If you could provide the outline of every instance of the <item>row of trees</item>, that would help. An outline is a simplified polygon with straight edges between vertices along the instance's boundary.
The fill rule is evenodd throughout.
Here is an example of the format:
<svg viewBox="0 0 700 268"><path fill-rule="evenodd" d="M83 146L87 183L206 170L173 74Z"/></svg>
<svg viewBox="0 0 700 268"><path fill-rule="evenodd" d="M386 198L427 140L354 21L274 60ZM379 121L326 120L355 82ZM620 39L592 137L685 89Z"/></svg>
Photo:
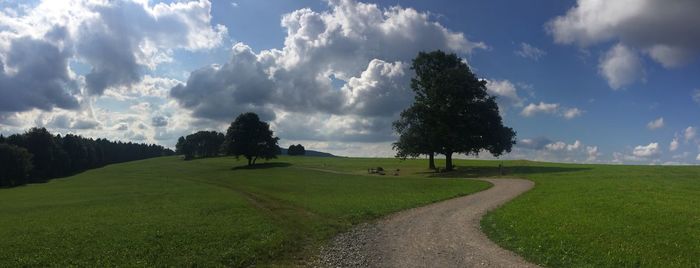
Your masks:
<svg viewBox="0 0 700 268"><path fill-rule="evenodd" d="M273 136L273 132L269 129L269 124L260 120L257 114L248 112L240 115L231 124L225 134L214 131L200 131L185 137L180 137L176 145L176 153L184 155L185 160L201 157L212 157L220 154L225 155L232 155L237 157L244 156L248 161L248 166L253 166L258 158L267 159L276 158L276 155L280 154L280 149L278 145L279 138ZM299 144L301 151L305 152L304 147ZM295 145L295 153L299 150Z"/></svg>
<svg viewBox="0 0 700 268"><path fill-rule="evenodd" d="M505 152L510 152L515 142L515 133L513 129L504 126L494 97L487 94L486 81L477 78L464 61L454 54L447 54L439 50L428 53L422 52L412 61L412 68L415 72L415 76L411 81L411 87L415 94L414 104L402 112L399 119L392 125L400 138L392 145L400 158L429 155L429 168L435 169L434 158L435 154L443 154L446 159L446 170L453 170L452 155L457 153L478 155L483 149L498 157Z"/></svg>
<svg viewBox="0 0 700 268"><path fill-rule="evenodd" d="M305 147L300 144L296 144L298 145L291 145L288 147L287 154L290 155L305 155L306 153Z"/></svg>
<svg viewBox="0 0 700 268"><path fill-rule="evenodd" d="M0 136L0 186L7 187L21 185L32 182L38 182L69 175L85 170L103 166L109 164L174 154L173 151L160 145L117 142L101 139L92 139L70 134L64 136L52 134L44 128L33 128L22 134L16 134L6 137Z"/></svg>
<svg viewBox="0 0 700 268"><path fill-rule="evenodd" d="M219 155L223 143L225 138L224 134L216 131L201 131L188 135L189 136L179 138L176 145L176 153L184 155L186 161L198 157L211 157Z"/></svg>

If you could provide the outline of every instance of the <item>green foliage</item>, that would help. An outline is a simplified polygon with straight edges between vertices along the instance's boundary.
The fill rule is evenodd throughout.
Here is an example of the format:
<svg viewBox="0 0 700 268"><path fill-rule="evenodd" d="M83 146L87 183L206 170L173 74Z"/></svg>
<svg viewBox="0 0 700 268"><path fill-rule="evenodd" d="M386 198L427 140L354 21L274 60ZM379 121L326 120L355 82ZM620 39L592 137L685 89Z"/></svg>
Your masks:
<svg viewBox="0 0 700 268"><path fill-rule="evenodd" d="M224 134L214 131L199 131L186 137L180 137L176 145L176 153L185 155L185 160L190 160L196 157L200 157L201 158L218 156L225 138Z"/></svg>
<svg viewBox="0 0 700 268"><path fill-rule="evenodd" d="M22 184L30 182L41 182L53 178L62 177L88 169L103 166L107 164L122 162L172 154L172 151L161 146L155 145L115 142L104 139L95 140L69 134L64 137L58 135L54 136L44 128L33 128L22 134L14 134L3 140L9 144L24 148L30 153L32 164L29 180L23 180ZM19 159L15 161L23 161Z"/></svg>
<svg viewBox="0 0 700 268"><path fill-rule="evenodd" d="M290 155L304 155L306 154L306 150L305 149L301 144L296 144L298 145L290 145L287 151L287 154Z"/></svg>
<svg viewBox="0 0 700 268"><path fill-rule="evenodd" d="M254 165L257 159L261 158L266 160L276 158L280 150L278 144L279 138L273 137L273 133L270 129L268 123L260 121L259 117L254 113L245 113L238 116L231 124L227 131L222 149L227 155L232 155L238 157L242 155L248 160L248 166Z"/></svg>
<svg viewBox="0 0 700 268"><path fill-rule="evenodd" d="M504 152L510 152L512 146L515 142L515 132L510 128L504 126L494 97L487 93L485 80L480 80L456 54L447 54L439 50L428 53L422 52L413 60L412 67L416 75L411 81L411 87L415 94L415 100L413 105L401 113L401 118L394 123L394 128L399 135L399 139L394 145L398 157L413 157L424 154L440 153L446 156L446 170L452 170L452 153L477 154L483 149L498 157Z"/></svg>
<svg viewBox="0 0 700 268"><path fill-rule="evenodd" d="M369 220L400 210L475 192L487 188L488 183L466 180L426 179L420 174L406 173L399 177L379 177L363 174L368 163L394 169L398 167L409 170L419 162L388 159L370 161L362 159L332 158L281 157L280 162L261 163L255 168L230 169L232 158L226 157L180 161L173 156L113 165L80 173L68 179L10 189L0 189L0 267L93 266L160 266L224 266L245 267L253 265L278 264L284 267L298 264L295 260L314 254L316 249L339 231L347 230L352 224ZM414 172L422 172L426 170L417 168Z"/></svg>
<svg viewBox="0 0 700 268"><path fill-rule="evenodd" d="M31 154L26 149L12 145L9 145L4 143L0 143L0 187L11 187L28 183L30 173L32 169L31 158Z"/></svg>

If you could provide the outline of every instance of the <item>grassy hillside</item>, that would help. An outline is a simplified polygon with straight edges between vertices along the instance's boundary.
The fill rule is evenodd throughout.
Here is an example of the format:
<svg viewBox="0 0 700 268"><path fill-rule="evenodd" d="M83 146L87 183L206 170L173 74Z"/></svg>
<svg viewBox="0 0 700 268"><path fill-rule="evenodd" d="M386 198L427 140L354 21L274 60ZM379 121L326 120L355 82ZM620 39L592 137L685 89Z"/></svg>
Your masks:
<svg viewBox="0 0 700 268"><path fill-rule="evenodd" d="M183 161L174 156L113 165L42 184L0 190L0 267L22 266L244 266L255 263L296 264L295 258L305 257L326 239L355 223L371 219L396 211L481 190L489 187L487 183L462 180L425 179L425 174L409 174L403 171L401 176L366 176L364 169L378 166L377 162L342 158L284 157L253 170L231 168L244 163L231 158L220 158ZM423 162L412 161L380 160L387 167L399 165L422 171Z"/></svg>
<svg viewBox="0 0 700 268"><path fill-rule="evenodd" d="M34 265L133 266L197 265L202 266L240 266L256 263L286 265L300 263L294 259L307 256L326 239L355 223L372 219L391 212L484 189L487 184L464 180L424 179L435 175L425 171L425 160L401 161L395 159L283 157L259 169L231 169L242 163L230 158L205 159L185 162L174 158L161 158L115 165L43 184L0 190L0 266ZM607 267L698 267L700 261L700 167L577 165L514 161L459 161L457 172L439 175L453 177L490 177L499 175L498 164L505 163L506 176L527 178L536 182L535 188L501 208L489 213L481 224L491 239L537 263L554 267L602 266ZM367 175L366 168L381 166L389 171L387 176ZM398 167L400 176L391 175Z"/></svg>
<svg viewBox="0 0 700 268"><path fill-rule="evenodd" d="M552 267L700 267L700 167L692 166L673 167L653 166L571 165L521 162L511 163L513 176L528 178L536 183L535 188L503 207L488 214L482 221L482 226L489 236L501 245L518 253L533 262Z"/></svg>

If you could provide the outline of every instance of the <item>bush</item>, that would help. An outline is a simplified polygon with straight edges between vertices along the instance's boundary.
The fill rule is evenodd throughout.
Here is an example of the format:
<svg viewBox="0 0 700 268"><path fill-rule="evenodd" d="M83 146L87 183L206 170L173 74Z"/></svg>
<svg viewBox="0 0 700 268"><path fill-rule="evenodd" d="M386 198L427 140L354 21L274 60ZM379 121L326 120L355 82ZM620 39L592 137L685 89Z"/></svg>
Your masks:
<svg viewBox="0 0 700 268"><path fill-rule="evenodd" d="M4 144L0 144L0 162L3 165L0 165L0 187L8 187L22 185L28 183L29 178L32 168L31 160L32 156L26 149L14 145Z"/></svg>

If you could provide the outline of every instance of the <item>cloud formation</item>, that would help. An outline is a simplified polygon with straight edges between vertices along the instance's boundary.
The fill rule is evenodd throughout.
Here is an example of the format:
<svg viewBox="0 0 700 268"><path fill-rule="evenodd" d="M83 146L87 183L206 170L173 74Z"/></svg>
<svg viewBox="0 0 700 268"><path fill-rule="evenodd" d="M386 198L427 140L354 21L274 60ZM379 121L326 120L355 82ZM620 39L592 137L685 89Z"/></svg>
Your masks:
<svg viewBox="0 0 700 268"><path fill-rule="evenodd" d="M384 10L375 5L346 0L328 1L330 10L321 13L306 9L297 10L283 16L281 24L287 32L283 48L255 52L243 43L234 44L232 59L222 66L208 66L192 72L186 84L175 85L170 93L182 107L191 110L194 117L219 121L230 121L241 112L252 111L261 114L263 119L270 120L283 117L292 123L276 120L280 135L294 136L297 131L292 125L303 125L316 119L322 120L329 129L324 131L314 127L306 128L308 138L316 140L334 139L343 140L385 139L391 135L391 120L413 100L413 94L409 87L411 73L407 63L420 51L429 51L439 49L464 55L470 53L475 49L486 49L485 43L469 41L462 33L454 32L429 19L429 15L410 8L392 7ZM308 118L299 118L296 114L308 114ZM346 124L357 128L353 130L345 129ZM382 134L374 134L375 129Z"/></svg>
<svg viewBox="0 0 700 268"><path fill-rule="evenodd" d="M651 121L647 124L647 128L651 130L655 130L663 127L664 125L664 121L663 117L661 117L659 118Z"/></svg>
<svg viewBox="0 0 700 268"><path fill-rule="evenodd" d="M165 4L159 3L152 5L145 1L98 1L75 0L58 4L54 1L43 1L22 13L6 9L0 12L0 90L0 110L7 112L25 111L35 108L48 111L54 108L77 109L82 101L90 95L100 95L109 87L130 86L142 79L142 69L154 69L161 63L171 61L173 51L177 49L193 50L213 48L220 45L228 30L222 25L211 26L210 2L206 0ZM84 75L74 73L71 63L84 64L88 70Z"/></svg>
<svg viewBox="0 0 700 268"><path fill-rule="evenodd" d="M543 50L526 43L522 42L520 46L520 49L515 51L515 54L521 57L537 61L542 57L546 55L547 53Z"/></svg>
<svg viewBox="0 0 700 268"><path fill-rule="evenodd" d="M550 103L540 102L536 104L532 102L523 108L520 114L526 117L530 117L534 116L538 114L550 114L560 116L568 120L575 118L583 114L584 111L577 108L569 108L563 107L557 103Z"/></svg>
<svg viewBox="0 0 700 268"><path fill-rule="evenodd" d="M563 44L576 44L583 47L612 41L620 43L609 51L600 65L601 72L608 80L611 87L616 89L640 77L635 76L638 69L639 61L634 51L640 51L666 68L679 67L695 59L700 49L700 16L700 2L692 0L664 1L648 0L626 0L614 1L578 0L576 6L572 7L565 15L559 16L548 22L546 26L548 31L553 37L555 42ZM623 63L631 64L636 67L625 67Z"/></svg>
<svg viewBox="0 0 700 268"><path fill-rule="evenodd" d="M642 64L640 59L634 51L621 44L618 44L610 49L601 59L599 65L599 71L606 79L610 87L615 90L620 89L635 82L643 76Z"/></svg>

